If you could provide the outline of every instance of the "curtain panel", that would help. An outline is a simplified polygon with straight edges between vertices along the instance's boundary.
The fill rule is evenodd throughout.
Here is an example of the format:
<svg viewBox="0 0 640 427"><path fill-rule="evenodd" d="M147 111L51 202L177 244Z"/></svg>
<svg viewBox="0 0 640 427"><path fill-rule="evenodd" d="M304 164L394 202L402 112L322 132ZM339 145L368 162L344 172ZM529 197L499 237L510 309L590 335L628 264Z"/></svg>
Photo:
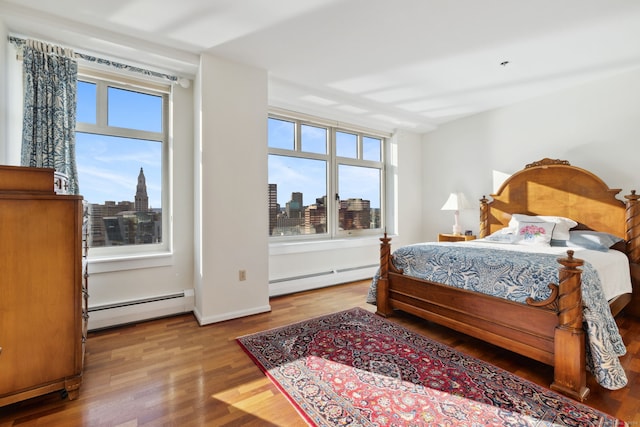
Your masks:
<svg viewBox="0 0 640 427"><path fill-rule="evenodd" d="M75 150L76 102L77 80L77 63L71 50L28 40L23 47L24 94L23 138L22 143L21 162L23 166L54 168L58 172L65 174L68 178L68 194L79 194Z"/></svg>

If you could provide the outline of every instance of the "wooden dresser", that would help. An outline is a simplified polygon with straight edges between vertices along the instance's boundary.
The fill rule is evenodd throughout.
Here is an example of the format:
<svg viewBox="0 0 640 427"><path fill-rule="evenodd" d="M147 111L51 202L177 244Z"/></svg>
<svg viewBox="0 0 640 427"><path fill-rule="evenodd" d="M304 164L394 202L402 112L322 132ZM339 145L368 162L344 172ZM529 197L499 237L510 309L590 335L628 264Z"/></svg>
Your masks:
<svg viewBox="0 0 640 427"><path fill-rule="evenodd" d="M82 238L83 212L81 196L59 195L54 192L54 174L52 169L0 166L0 406L58 390L71 399L77 397L82 379L86 318L86 294L83 290L83 253Z"/></svg>

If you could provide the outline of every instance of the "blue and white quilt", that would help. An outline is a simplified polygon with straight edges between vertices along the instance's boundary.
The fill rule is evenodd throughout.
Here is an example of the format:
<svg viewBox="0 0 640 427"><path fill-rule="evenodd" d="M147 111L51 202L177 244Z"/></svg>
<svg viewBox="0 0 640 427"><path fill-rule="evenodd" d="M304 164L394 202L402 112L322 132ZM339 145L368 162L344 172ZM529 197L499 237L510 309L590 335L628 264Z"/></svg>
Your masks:
<svg viewBox="0 0 640 427"><path fill-rule="evenodd" d="M560 265L557 261L558 254L527 252L525 257L522 252L492 247L484 247L480 245L439 242L411 245L399 248L392 254L394 265L407 275L508 299L516 302L525 303L528 297L538 300L545 300L550 294L549 283L557 283ZM582 278L583 317L587 340L587 366L601 386L614 390L624 387L627 383L627 378L618 358L626 353L626 349L604 294L598 273L589 262L584 262ZM367 296L367 302L376 304L377 273Z"/></svg>

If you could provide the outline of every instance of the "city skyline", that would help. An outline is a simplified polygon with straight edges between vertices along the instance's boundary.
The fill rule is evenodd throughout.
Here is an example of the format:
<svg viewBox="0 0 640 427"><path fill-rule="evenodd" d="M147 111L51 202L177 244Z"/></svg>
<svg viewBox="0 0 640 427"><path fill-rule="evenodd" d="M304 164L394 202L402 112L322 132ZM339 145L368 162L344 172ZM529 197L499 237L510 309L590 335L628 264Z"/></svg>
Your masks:
<svg viewBox="0 0 640 427"><path fill-rule="evenodd" d="M148 204L148 198L146 184L146 179L143 168L140 168L136 183L136 193L133 201L106 201L102 203L91 203L89 207L88 226L89 230L88 237L88 243L90 247L134 245L160 242L162 238L162 210L151 209Z"/></svg>
<svg viewBox="0 0 640 427"><path fill-rule="evenodd" d="M293 193L302 193L304 197L303 204L307 206L315 203L316 199L327 195L326 174L326 161L276 155L269 155L269 184L277 184L278 188L277 200L280 205L284 206ZM369 200L372 207L380 208L380 170L375 168L358 167L347 165L339 165L340 187L337 192L341 199L358 198Z"/></svg>
<svg viewBox="0 0 640 427"><path fill-rule="evenodd" d="M87 202L100 204L109 201L133 201L135 197L138 174L142 166L145 174L150 208L162 208L161 197L161 166L154 163L156 158L160 158L160 144L153 141L136 141L132 145L127 138L114 138L110 141L108 136L82 133L76 133L76 150L78 174L80 193Z"/></svg>
<svg viewBox="0 0 640 427"><path fill-rule="evenodd" d="M268 193L269 231L269 236L283 236L320 234L328 232L329 220L327 216L327 196L316 198L315 203L303 204L303 194L299 192L292 193L289 201L282 205L277 201L278 184L268 184ZM337 204L337 227L341 230L358 230L379 228L381 223L381 208L372 207L369 200L358 198L342 198Z"/></svg>

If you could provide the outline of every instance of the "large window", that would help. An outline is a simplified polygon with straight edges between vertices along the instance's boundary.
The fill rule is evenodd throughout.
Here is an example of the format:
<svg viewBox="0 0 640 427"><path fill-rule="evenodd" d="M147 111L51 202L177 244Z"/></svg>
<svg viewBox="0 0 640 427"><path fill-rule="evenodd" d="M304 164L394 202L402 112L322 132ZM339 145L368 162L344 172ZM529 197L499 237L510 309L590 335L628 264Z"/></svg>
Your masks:
<svg viewBox="0 0 640 427"><path fill-rule="evenodd" d="M272 115L268 118L269 234L273 239L303 237L329 237L377 233L382 227L383 215L384 137L288 117Z"/></svg>
<svg viewBox="0 0 640 427"><path fill-rule="evenodd" d="M155 84L121 79L115 76L88 73L80 75L78 79L76 142L76 156L80 192L88 204L89 216L89 245L93 248L122 247L155 250L166 241L163 210L166 198L163 190L166 163L168 88Z"/></svg>

